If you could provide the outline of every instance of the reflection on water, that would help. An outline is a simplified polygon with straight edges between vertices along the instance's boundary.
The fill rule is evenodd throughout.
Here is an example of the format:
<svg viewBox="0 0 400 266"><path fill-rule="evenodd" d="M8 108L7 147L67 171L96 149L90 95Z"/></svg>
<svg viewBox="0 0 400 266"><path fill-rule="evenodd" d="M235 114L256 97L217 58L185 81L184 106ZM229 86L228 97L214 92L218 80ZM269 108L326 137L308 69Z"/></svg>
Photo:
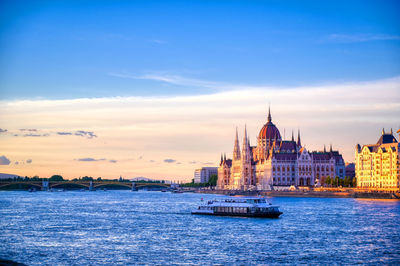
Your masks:
<svg viewBox="0 0 400 266"><path fill-rule="evenodd" d="M332 199L316 198L271 198L272 203L280 205L284 214L278 219L241 218L229 217L195 216L190 215L190 210L198 204L201 198L208 200L219 196L214 195L186 194L176 194L156 192L106 191L88 192L64 192L60 193L40 192L34 193L5 191L0 193L0 258L13 260L31 265L45 264L52 265L61 264L65 265L110 264L228 264L291 264L304 263L331 264L378 263L393 264L400 263L400 202L391 200Z"/></svg>

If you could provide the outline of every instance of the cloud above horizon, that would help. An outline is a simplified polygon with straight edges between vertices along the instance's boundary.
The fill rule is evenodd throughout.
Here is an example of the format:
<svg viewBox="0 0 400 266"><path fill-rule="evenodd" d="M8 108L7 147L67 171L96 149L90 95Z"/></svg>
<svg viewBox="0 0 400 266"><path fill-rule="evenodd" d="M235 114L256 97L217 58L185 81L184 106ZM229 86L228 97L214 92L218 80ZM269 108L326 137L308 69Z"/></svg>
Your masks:
<svg viewBox="0 0 400 266"><path fill-rule="evenodd" d="M5 156L3 155L1 156L0 157L0 165L9 165L11 161Z"/></svg>
<svg viewBox="0 0 400 266"><path fill-rule="evenodd" d="M111 163L117 163L117 160L111 159L107 160L109 159L103 158L97 159L89 157L85 157L87 158L81 158L75 159L76 161L83 162L92 162L107 161Z"/></svg>
<svg viewBox="0 0 400 266"><path fill-rule="evenodd" d="M49 131L45 132L43 130L33 129L19 129L19 131L24 132L35 132L33 133L18 134L14 132L16 131L9 131L6 129L0 129L0 133L6 133L8 132L11 136L18 137L48 137L54 134L62 136L73 136L71 135L83 137L88 139L97 138L98 136L92 131L87 131L81 130L70 132L66 132L58 131L54 133ZM43 133L40 133L42 130Z"/></svg>
<svg viewBox="0 0 400 266"><path fill-rule="evenodd" d="M47 168L48 163L57 169L61 169L72 176L79 175L85 170L88 174L101 176L112 175L187 178L192 177L195 164L218 165L221 153L227 153L228 159L232 151L235 127L239 127L240 143L246 123L251 144L256 146L256 136L265 122L269 103L271 103L272 120L286 139L290 138L292 128L296 132L299 127L301 131L302 143L310 150L321 149L330 143L344 155L346 161L352 161L354 156L354 147L356 143L366 144L376 142L382 127L397 129L400 125L400 76L395 78L365 82L358 82L287 88L237 85L231 90L226 90L200 95L160 97L128 97L84 98L61 100L48 100L0 101L1 122L4 128L36 128L38 132L51 133L47 138L12 138L12 132L0 135L0 144L5 154L34 159L36 172L29 173L22 170L18 174L26 175L39 174ZM94 162L108 160L108 164L85 164L76 162ZM72 138L78 132L82 138ZM77 158L74 165L69 158ZM91 157L80 157L90 152ZM57 138L61 135L69 135L64 138ZM102 138L96 138L97 132ZM106 154L110 159L102 158ZM83 127L87 130L76 130ZM88 137L92 141L85 141Z"/></svg>

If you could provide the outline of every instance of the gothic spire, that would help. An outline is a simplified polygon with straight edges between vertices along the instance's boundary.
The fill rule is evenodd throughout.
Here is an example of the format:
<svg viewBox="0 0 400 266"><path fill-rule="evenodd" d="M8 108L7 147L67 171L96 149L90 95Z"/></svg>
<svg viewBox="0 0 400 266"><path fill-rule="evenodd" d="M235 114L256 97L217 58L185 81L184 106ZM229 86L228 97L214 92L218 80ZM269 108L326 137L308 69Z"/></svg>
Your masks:
<svg viewBox="0 0 400 266"><path fill-rule="evenodd" d="M382 130L382 135L386 134L385 133L384 127Z"/></svg>
<svg viewBox="0 0 400 266"><path fill-rule="evenodd" d="M245 124L245 128L243 142L242 153L243 161L249 161L250 159L250 150L248 141L247 132L247 127Z"/></svg>
<svg viewBox="0 0 400 266"><path fill-rule="evenodd" d="M326 151L326 147L324 143L324 154Z"/></svg>
<svg viewBox="0 0 400 266"><path fill-rule="evenodd" d="M300 131L298 128L298 137L297 144L300 148L301 144L300 135Z"/></svg>
<svg viewBox="0 0 400 266"><path fill-rule="evenodd" d="M294 137L293 128L292 131L292 141L294 141Z"/></svg>
<svg viewBox="0 0 400 266"><path fill-rule="evenodd" d="M330 144L330 152L332 152L332 144Z"/></svg>
<svg viewBox="0 0 400 266"><path fill-rule="evenodd" d="M270 106L269 104L268 117L268 122L271 122L272 120L270 110Z"/></svg>
<svg viewBox="0 0 400 266"><path fill-rule="evenodd" d="M234 143L233 160L239 160L240 158L240 150L238 136L238 131L236 127L236 134Z"/></svg>

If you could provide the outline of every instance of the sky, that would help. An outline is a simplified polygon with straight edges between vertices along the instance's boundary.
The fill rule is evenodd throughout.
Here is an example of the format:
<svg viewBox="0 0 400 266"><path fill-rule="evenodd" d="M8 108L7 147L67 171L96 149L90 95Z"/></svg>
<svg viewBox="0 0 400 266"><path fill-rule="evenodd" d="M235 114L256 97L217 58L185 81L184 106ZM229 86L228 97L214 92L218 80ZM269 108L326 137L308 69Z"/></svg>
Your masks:
<svg viewBox="0 0 400 266"><path fill-rule="evenodd" d="M300 129L303 146L310 150L322 150L324 144L340 151L347 162L354 161L354 145L376 143L383 128L396 132L400 127L400 6L398 1L24 1L2 1L0 8L0 173L47 177L58 173L67 178L87 176L108 178L144 176L150 178L191 181L194 169L204 166L217 166L222 152L231 157L236 126L241 138L246 124L252 145L267 117L268 105L271 105L272 119L287 140Z"/></svg>

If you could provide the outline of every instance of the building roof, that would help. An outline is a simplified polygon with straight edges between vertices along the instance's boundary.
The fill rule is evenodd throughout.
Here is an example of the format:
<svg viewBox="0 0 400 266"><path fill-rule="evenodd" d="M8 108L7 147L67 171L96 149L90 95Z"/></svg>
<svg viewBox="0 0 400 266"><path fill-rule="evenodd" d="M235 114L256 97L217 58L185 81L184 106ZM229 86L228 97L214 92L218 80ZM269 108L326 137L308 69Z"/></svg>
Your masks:
<svg viewBox="0 0 400 266"><path fill-rule="evenodd" d="M382 135L379 139L377 143L379 145L385 144L388 143L397 143L397 141L395 137L391 134L382 134Z"/></svg>
<svg viewBox="0 0 400 266"><path fill-rule="evenodd" d="M274 153L273 156L276 160L297 160L297 153L290 153L280 152L278 153Z"/></svg>
<svg viewBox="0 0 400 266"><path fill-rule="evenodd" d="M297 146L295 141L282 141L280 145L280 150L285 151L296 151Z"/></svg>

